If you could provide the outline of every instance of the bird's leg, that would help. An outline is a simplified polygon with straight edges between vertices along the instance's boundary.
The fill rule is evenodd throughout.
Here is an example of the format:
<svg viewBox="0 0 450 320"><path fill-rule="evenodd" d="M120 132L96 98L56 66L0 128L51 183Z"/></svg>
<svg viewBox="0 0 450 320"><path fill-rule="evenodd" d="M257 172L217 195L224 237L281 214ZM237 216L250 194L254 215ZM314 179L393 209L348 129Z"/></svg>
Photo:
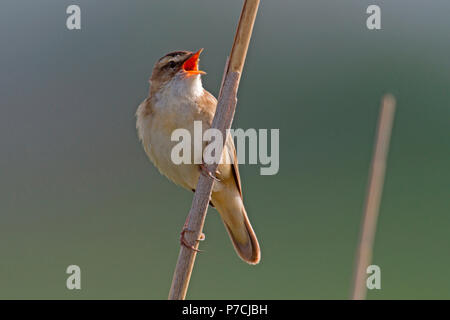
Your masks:
<svg viewBox="0 0 450 320"><path fill-rule="evenodd" d="M193 232L193 230L188 229L189 215L188 216L182 230L180 234L180 244L192 250L197 252L201 252L201 250L195 248L193 245L189 244L185 238L185 233L188 232ZM200 238L196 240L198 241L202 241L206 238L205 237L204 233L201 233Z"/></svg>
<svg viewBox="0 0 450 320"><path fill-rule="evenodd" d="M220 178L219 180L214 174L209 171L206 164L205 163L201 163L200 166L201 173L209 177L218 182L220 182Z"/></svg>

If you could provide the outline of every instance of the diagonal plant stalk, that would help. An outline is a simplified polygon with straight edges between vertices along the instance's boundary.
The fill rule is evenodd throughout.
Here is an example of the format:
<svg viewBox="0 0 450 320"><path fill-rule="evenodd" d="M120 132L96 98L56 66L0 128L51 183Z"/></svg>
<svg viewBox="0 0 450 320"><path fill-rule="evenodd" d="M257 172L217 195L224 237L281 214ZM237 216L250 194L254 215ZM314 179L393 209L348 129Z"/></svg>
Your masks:
<svg viewBox="0 0 450 320"><path fill-rule="evenodd" d="M375 143L374 152L371 165L364 212L356 258L351 299L354 300L364 300L366 296L367 286L366 288L367 267L371 264L373 247L383 187L386 168L386 164L396 105L395 98L390 94L383 96L380 112Z"/></svg>
<svg viewBox="0 0 450 320"><path fill-rule="evenodd" d="M220 130L224 139L221 143L225 144L226 134L226 130L230 128L234 116L237 100L237 93L242 72L259 4L259 0L245 0L230 55L225 68L222 84L220 90L216 112L213 120L212 127ZM212 191L214 180L210 177L204 175L200 175L189 214L188 224L186 227L193 232L186 233L185 239L190 243L195 243L195 249L199 248L197 239L201 236ZM175 270L169 295L169 300L181 300L185 299L197 252L184 246L181 246ZM209 172L215 172L218 164L214 163L206 166Z"/></svg>

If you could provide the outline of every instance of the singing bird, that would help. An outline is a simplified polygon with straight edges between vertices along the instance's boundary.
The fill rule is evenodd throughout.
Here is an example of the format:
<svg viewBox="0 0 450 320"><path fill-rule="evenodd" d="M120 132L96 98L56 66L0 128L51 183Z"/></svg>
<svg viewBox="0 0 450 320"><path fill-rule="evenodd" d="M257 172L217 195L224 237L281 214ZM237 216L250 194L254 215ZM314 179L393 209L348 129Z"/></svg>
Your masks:
<svg viewBox="0 0 450 320"><path fill-rule="evenodd" d="M250 264L257 264L260 260L260 247L246 212L243 201L241 184L236 153L232 137L228 135L220 162L217 171L213 174L207 171L206 166L202 164L184 164L175 164L171 158L172 148L179 142L170 140L173 131L180 128L187 129L194 138L194 121L201 121L203 130L210 129L218 100L202 87L201 75L206 73L198 69L199 59L202 49L196 52L184 51L177 51L169 53L158 60L154 66L150 80L149 96L139 106L136 113L136 125L139 137L147 155L160 172L176 184L194 192L200 175L205 173L215 179L214 185L210 202L219 212L237 253L241 259ZM183 236L186 231L187 222L181 233L181 244L193 248L192 244L187 243ZM206 147L203 142L202 148Z"/></svg>

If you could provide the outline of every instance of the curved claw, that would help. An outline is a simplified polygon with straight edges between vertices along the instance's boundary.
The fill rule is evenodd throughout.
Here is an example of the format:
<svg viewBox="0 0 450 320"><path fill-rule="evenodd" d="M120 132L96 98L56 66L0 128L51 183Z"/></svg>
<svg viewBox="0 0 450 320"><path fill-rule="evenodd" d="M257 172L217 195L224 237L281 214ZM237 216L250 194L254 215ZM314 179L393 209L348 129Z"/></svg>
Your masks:
<svg viewBox="0 0 450 320"><path fill-rule="evenodd" d="M188 232L192 232L192 230L190 230L187 228L183 228L180 234L180 244L196 252L201 252L203 251L196 248L191 244L189 244L185 238L185 233ZM203 241L205 238L204 234L202 233L197 241Z"/></svg>
<svg viewBox="0 0 450 320"><path fill-rule="evenodd" d="M209 177L218 182L222 181L219 179L213 174L208 170L205 164L200 164L200 168L202 173L203 174Z"/></svg>

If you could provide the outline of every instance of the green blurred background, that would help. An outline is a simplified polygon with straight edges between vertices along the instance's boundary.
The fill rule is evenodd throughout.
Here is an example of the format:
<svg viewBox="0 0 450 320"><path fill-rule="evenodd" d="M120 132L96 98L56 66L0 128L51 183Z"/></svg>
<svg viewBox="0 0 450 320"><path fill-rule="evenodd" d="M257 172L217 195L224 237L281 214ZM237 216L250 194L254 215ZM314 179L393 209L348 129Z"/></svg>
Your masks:
<svg viewBox="0 0 450 320"><path fill-rule="evenodd" d="M382 268L382 289L369 292L369 299L450 298L450 182L450 18L449 0L422 1L418 0L379 1L343 0L262 0L241 84L234 128L280 128L280 170L277 176L261 176L257 165L240 165L246 206L262 247L262 263L250 267L237 258L217 212L210 208L205 227L206 241L202 242L188 294L190 299L348 299L380 98L386 92L394 93L398 102L373 262ZM0 298L125 299L166 299L179 249L179 233L191 204L192 194L170 183L148 161L136 137L134 111L147 94L149 77L155 60L171 50L205 48L200 65L209 73L203 77L204 87L217 95L224 64L232 43L242 1L197 0L185 1L93 1L1 0L0 11ZM366 27L366 9L371 3L382 6L382 31L369 31ZM66 267L72 263L82 267L82 290L66 290ZM73 3L81 6L82 31L66 30L66 7Z"/></svg>

